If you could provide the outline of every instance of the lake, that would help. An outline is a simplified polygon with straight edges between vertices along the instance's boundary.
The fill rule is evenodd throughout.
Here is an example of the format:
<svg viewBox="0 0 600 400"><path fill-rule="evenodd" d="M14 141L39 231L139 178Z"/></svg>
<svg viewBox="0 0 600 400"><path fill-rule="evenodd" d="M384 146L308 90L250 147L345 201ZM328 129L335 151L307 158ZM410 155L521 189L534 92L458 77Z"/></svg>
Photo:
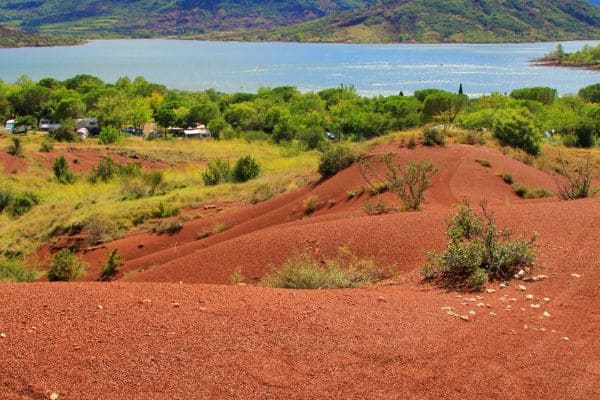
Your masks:
<svg viewBox="0 0 600 400"><path fill-rule="evenodd" d="M581 87L600 82L600 72L560 68L533 66L528 61L554 50L557 43L509 44L406 44L380 45L212 42L152 39L148 40L100 40L72 47L0 49L0 79L12 83L23 74L35 80L47 77L53 77L61 80L79 74L92 74L112 83L120 76L141 76L171 88L190 90L213 88L223 92L253 91L262 86L293 85L304 91L333 87L341 84L354 85L362 95L393 94L402 91L407 94L421 88L439 88L455 92L461 82L467 95L476 96L496 91L508 92L516 88L541 85L557 88L560 93L576 93ZM566 51L577 51L585 44L596 45L600 41L564 42Z"/></svg>

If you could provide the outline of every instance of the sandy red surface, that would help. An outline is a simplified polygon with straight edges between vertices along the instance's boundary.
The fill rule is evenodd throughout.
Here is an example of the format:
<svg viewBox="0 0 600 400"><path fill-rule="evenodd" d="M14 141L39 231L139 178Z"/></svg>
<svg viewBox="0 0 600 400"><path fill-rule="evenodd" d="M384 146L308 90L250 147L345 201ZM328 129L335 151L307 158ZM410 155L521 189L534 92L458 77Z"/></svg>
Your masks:
<svg viewBox="0 0 600 400"><path fill-rule="evenodd" d="M600 282L600 198L566 202L557 199L520 200L497 175L498 170L510 171L519 183L555 190L555 178L491 150L459 145L441 149L419 148L412 151L388 145L373 150L374 154L392 150L401 160L430 159L439 169L421 212L367 216L363 204L377 200L366 193L349 200L346 192L365 184L355 166L331 179L253 206L243 206L187 222L180 234L169 236L139 232L84 255L91 266L86 281L97 278L99 265L110 249L117 248L126 262L116 282L0 284L0 378L1 398L38 399L58 393L61 399L192 399L196 398L391 399L599 399L600 359ZM492 283L493 293L450 293L421 282L418 273L427 251L443 249L445 222L464 196L474 204L486 197L501 227L512 227L518 235L537 232L538 273L548 277L538 282L513 281L507 289ZM340 246L396 265L401 274L399 280L362 289L307 291L226 285L233 270L239 266L249 283L259 278L274 264L302 250L320 256L333 255ZM323 204L314 215L302 218L302 201L316 194ZM223 221L229 229L197 241L196 234ZM469 318L469 322L446 314L446 306ZM493 165L488 169L474 161L482 157ZM388 194L381 197L390 202L394 199Z"/></svg>

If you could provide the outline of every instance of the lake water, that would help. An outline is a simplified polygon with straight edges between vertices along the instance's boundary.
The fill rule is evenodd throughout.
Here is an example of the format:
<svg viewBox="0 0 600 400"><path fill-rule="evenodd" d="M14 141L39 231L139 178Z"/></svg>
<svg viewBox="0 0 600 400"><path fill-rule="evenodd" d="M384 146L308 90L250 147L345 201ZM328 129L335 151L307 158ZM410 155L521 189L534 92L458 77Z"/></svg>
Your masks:
<svg viewBox="0 0 600 400"><path fill-rule="evenodd" d="M97 76L108 82L113 82L120 76L143 76L149 80L174 88L193 90L212 88L225 92L253 91L262 86L293 85L304 91L321 89L346 84L353 84L361 94L367 95L404 93L408 94L418 89L433 87L453 91L462 83L467 94L475 96L495 91L508 92L515 88L544 85L557 88L560 93L576 93L581 87L600 82L600 72L592 71L534 66L528 62L555 49L557 43L511 44L454 44L434 45L412 44L378 45L212 42L175 40L104 40L73 47L0 49L0 79L11 83L24 74L35 80L47 77L62 79L85 73ZM596 45L600 41L564 42L566 51L578 50L585 44Z"/></svg>

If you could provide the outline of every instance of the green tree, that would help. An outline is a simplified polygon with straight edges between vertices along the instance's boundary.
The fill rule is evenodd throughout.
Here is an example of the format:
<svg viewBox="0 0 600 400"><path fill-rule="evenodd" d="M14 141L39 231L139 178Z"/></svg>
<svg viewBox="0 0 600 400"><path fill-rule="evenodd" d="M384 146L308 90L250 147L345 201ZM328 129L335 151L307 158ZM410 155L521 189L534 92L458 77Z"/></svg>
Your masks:
<svg viewBox="0 0 600 400"><path fill-rule="evenodd" d="M542 136L541 131L533 122L533 117L530 112L525 109L511 109L498 111L495 116L492 131L494 135L503 145L507 145L519 148L532 155L536 155L540 152L541 146L541 140Z"/></svg>

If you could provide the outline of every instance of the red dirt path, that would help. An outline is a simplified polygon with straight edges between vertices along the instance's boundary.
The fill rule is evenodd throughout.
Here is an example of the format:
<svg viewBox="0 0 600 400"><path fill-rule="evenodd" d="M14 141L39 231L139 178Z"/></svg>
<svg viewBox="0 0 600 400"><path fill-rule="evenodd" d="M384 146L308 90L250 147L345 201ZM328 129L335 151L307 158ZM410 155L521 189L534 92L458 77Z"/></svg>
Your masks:
<svg viewBox="0 0 600 400"><path fill-rule="evenodd" d="M326 181L257 205L187 222L180 235L164 236L138 233L85 256L101 260L109 249L117 248L127 261L123 270L143 269L124 278L144 282L0 284L0 362L2 399L47 399L53 391L63 399L192 399L196 398L387 399L394 398L427 399L600 399L600 313L598 309L600 290L600 198L563 202L557 199L521 200L495 173L498 168L512 173L518 183L553 189L555 178L490 150L464 146L435 149L400 150L391 145L373 151L393 150L403 159L430 159L439 169L422 211L367 217L361 207L376 198L365 195L347 201L347 190L364 184L356 168L351 168ZM427 251L443 247L445 220L464 195L476 203L485 196L496 214L499 225L513 228L519 233L539 232L536 248L542 268L536 271L549 277L539 282L514 282L505 290L494 284L495 293L449 293L420 282L418 272ZM349 245L355 252L396 263L402 272L399 282L355 290L300 291L267 289L248 286L205 285L201 283L226 283L233 269L242 264L244 275L251 280L265 273L269 263L283 260L296 251L307 250L319 255L333 254L340 245ZM314 193L325 203L313 216L301 219L301 202ZM232 225L227 231L196 241L194 233L224 219ZM470 321L447 315L443 308L450 306ZM492 163L491 170L474 162L483 157ZM86 279L98 276L94 266ZM518 291L516 284L526 285L527 291Z"/></svg>

